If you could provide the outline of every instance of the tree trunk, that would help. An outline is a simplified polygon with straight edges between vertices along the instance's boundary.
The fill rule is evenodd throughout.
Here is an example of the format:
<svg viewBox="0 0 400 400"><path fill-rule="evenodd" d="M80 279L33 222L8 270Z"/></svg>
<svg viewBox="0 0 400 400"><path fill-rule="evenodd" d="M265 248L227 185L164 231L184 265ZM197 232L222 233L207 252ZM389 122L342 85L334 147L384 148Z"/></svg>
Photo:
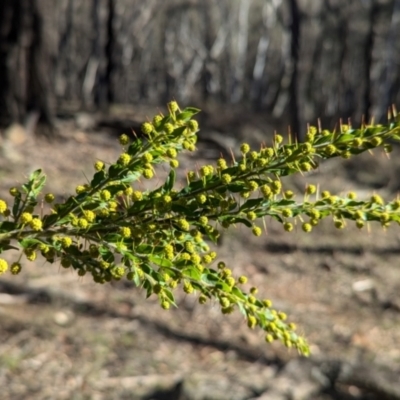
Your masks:
<svg viewBox="0 0 400 400"><path fill-rule="evenodd" d="M26 1L22 0L3 0L0 5L0 125L4 126L14 122L26 124L35 120L35 125L40 124L40 133L47 134L53 131L54 99L51 87L51 68L48 43L43 40L43 21L35 0Z"/></svg>
<svg viewBox="0 0 400 400"><path fill-rule="evenodd" d="M31 111L40 116L40 120L51 126L55 111L72 109L103 110L111 103L159 105L174 98L183 103L201 106L208 101L228 106L234 103L288 121L294 133L304 133L307 123L315 124L320 117L324 126L333 128L340 118L350 118L355 125L372 116L377 121L385 119L387 107L400 102L400 72L399 67L400 41L396 40L400 27L400 0L371 0L365 1L331 0L321 1L304 0L121 0L0 0L0 125L15 121L24 122Z"/></svg>

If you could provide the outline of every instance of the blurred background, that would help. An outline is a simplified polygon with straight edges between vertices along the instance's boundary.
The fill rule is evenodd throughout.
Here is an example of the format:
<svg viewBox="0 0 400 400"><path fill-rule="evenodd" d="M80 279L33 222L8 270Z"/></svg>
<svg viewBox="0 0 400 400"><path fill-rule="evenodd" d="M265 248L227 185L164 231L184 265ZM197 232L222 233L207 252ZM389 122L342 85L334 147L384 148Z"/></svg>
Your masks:
<svg viewBox="0 0 400 400"><path fill-rule="evenodd" d="M288 129L301 140L309 122L333 129L340 119L358 126L364 120L386 121L388 107L400 104L400 0L29 0L0 0L0 195L7 197L8 187L20 184L31 171L42 166L50 179L47 189L61 199L73 191L75 186L93 173L93 162L98 158L111 163L120 154L115 135L139 129L139 124L156 113L173 98L183 105L201 108L198 154L182 156L182 171L228 153L244 140L255 146L270 139L275 129L285 134ZM180 400L257 399L261 400L400 399L400 312L398 263L400 235L395 226L384 232L379 227L361 236L353 226L340 233L327 222L314 235L284 234L280 226L269 221L267 236L254 240L244 229L225 234L217 253L229 262L237 275L245 273L278 308L288 313L312 343L313 357L305 360L279 346L266 346L260 333L248 331L240 315L222 317L216 304L200 307L195 298L179 295L180 310L161 311L155 300L144 301L144 294L125 283L101 286L40 261L25 267L20 277L0 277L0 381L3 399L175 399ZM286 187L301 193L306 182L320 183L337 194L352 189L362 197L376 191L390 199L399 191L400 153L396 146L390 162L379 152L348 161L331 160L306 177L289 177Z"/></svg>

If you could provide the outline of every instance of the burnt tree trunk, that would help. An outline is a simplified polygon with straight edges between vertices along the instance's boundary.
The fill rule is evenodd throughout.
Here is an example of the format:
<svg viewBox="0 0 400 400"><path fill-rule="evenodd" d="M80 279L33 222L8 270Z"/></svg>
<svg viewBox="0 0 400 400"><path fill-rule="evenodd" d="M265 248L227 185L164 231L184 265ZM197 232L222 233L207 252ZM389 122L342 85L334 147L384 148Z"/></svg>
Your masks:
<svg viewBox="0 0 400 400"><path fill-rule="evenodd" d="M173 98L185 104L219 103L229 108L229 104L244 105L245 109L264 113L291 124L293 133L304 133L307 123L315 124L318 117L324 125L333 129L339 118L350 118L356 125L364 118L374 117L378 121L385 118L387 107L400 102L400 72L399 66L400 41L396 40L400 29L400 0L376 0L360 1L338 0L168 0L86 0L1 0L0 5L0 125L15 121L24 122L29 113L39 115L40 120L50 125L55 112L106 109L109 103L160 105Z"/></svg>
<svg viewBox="0 0 400 400"><path fill-rule="evenodd" d="M53 130L54 98L52 91L51 72L52 66L49 54L49 46L44 39L43 32L44 23L36 1L12 0L3 0L0 5L0 125L5 126L15 121L25 124L41 124L41 133L47 133Z"/></svg>

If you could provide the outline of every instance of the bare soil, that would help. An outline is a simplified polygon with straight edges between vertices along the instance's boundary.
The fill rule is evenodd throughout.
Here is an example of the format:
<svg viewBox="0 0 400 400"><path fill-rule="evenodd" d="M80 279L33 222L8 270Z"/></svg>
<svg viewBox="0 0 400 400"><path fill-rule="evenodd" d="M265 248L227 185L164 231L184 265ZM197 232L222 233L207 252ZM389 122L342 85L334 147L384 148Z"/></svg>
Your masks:
<svg viewBox="0 0 400 400"><path fill-rule="evenodd" d="M362 232L350 224L343 230L336 230L328 220L308 235L299 230L286 234L279 224L267 220L267 233L260 238L252 237L246 229L227 230L217 250L220 257L232 267L236 275L246 274L264 297L269 297L277 308L286 312L312 344L312 356L307 360L277 344L264 344L262 333L248 330L241 315L222 316L216 303L200 307L195 296L178 295L180 308L164 312L153 298L146 300L143 292L127 282L97 286L90 278L80 278L73 273L43 262L25 263L23 272L18 277L2 276L0 280L0 375L1 399L225 399L400 399L400 281L399 260L400 226L394 226L384 231L378 225ZM52 142L33 136L16 126L1 135L0 150L0 196L7 197L8 188L22 183L33 169L42 168L48 176L47 190L56 194L61 200L93 174L93 162L99 159L110 162L118 157L120 150L116 137L104 131L83 131L72 121L60 121L61 138ZM349 161L335 160L322 164L318 171L306 176L288 177L285 187L301 192L306 182L319 182L322 188L340 194L353 189L363 198L377 191L388 199L395 197L399 188L400 148L395 148L390 160L378 151ZM273 131L263 133L258 122L247 125L226 140L230 145L244 139L256 143L263 137L267 142ZM208 129L199 143L201 156L211 155L213 130ZM204 161L191 155L181 157L182 172ZM12 253L6 255L10 260L18 256Z"/></svg>

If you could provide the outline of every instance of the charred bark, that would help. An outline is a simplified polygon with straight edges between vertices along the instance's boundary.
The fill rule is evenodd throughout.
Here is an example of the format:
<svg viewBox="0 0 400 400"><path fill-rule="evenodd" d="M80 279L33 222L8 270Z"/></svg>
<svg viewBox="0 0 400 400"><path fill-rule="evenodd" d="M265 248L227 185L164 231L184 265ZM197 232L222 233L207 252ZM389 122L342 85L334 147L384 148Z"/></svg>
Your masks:
<svg viewBox="0 0 400 400"><path fill-rule="evenodd" d="M40 125L39 133L49 135L53 132L54 125L53 121L54 109L49 105L54 104L51 86L51 77L49 73L52 69L51 63L46 42L43 36L43 21L35 0L27 2L20 0L4 0L0 5L0 121L0 125L5 126L14 121L25 124L33 119L28 116L35 116L36 124Z"/></svg>
<svg viewBox="0 0 400 400"><path fill-rule="evenodd" d="M292 71L292 75L289 89L290 97L289 107L290 111L291 128L294 133L296 138L300 141L301 139L301 130L299 117L298 100L298 68L299 56L300 34L300 14L297 2L297 0L289 0L291 17L291 23L290 27L291 33L291 43Z"/></svg>
<svg viewBox="0 0 400 400"><path fill-rule="evenodd" d="M374 116L376 121L384 119L388 105L400 102L400 71L397 67L400 44L396 35L400 27L400 0L373 0L358 2L335 0L320 2L309 0L203 0L147 0L94 0L90 1L66 0L53 1L49 0L2 0L0 4L0 124L6 125L13 121L23 122L30 112L37 113L45 124L51 125L53 113L73 104L76 109L105 110L109 103L136 104L140 103L158 105L174 98L181 102L201 105L206 102L245 105L247 111L266 113L276 118L287 118L293 132L299 134L305 131L306 123L314 123L320 117L324 125L333 128L340 117L359 123L361 116Z"/></svg>

